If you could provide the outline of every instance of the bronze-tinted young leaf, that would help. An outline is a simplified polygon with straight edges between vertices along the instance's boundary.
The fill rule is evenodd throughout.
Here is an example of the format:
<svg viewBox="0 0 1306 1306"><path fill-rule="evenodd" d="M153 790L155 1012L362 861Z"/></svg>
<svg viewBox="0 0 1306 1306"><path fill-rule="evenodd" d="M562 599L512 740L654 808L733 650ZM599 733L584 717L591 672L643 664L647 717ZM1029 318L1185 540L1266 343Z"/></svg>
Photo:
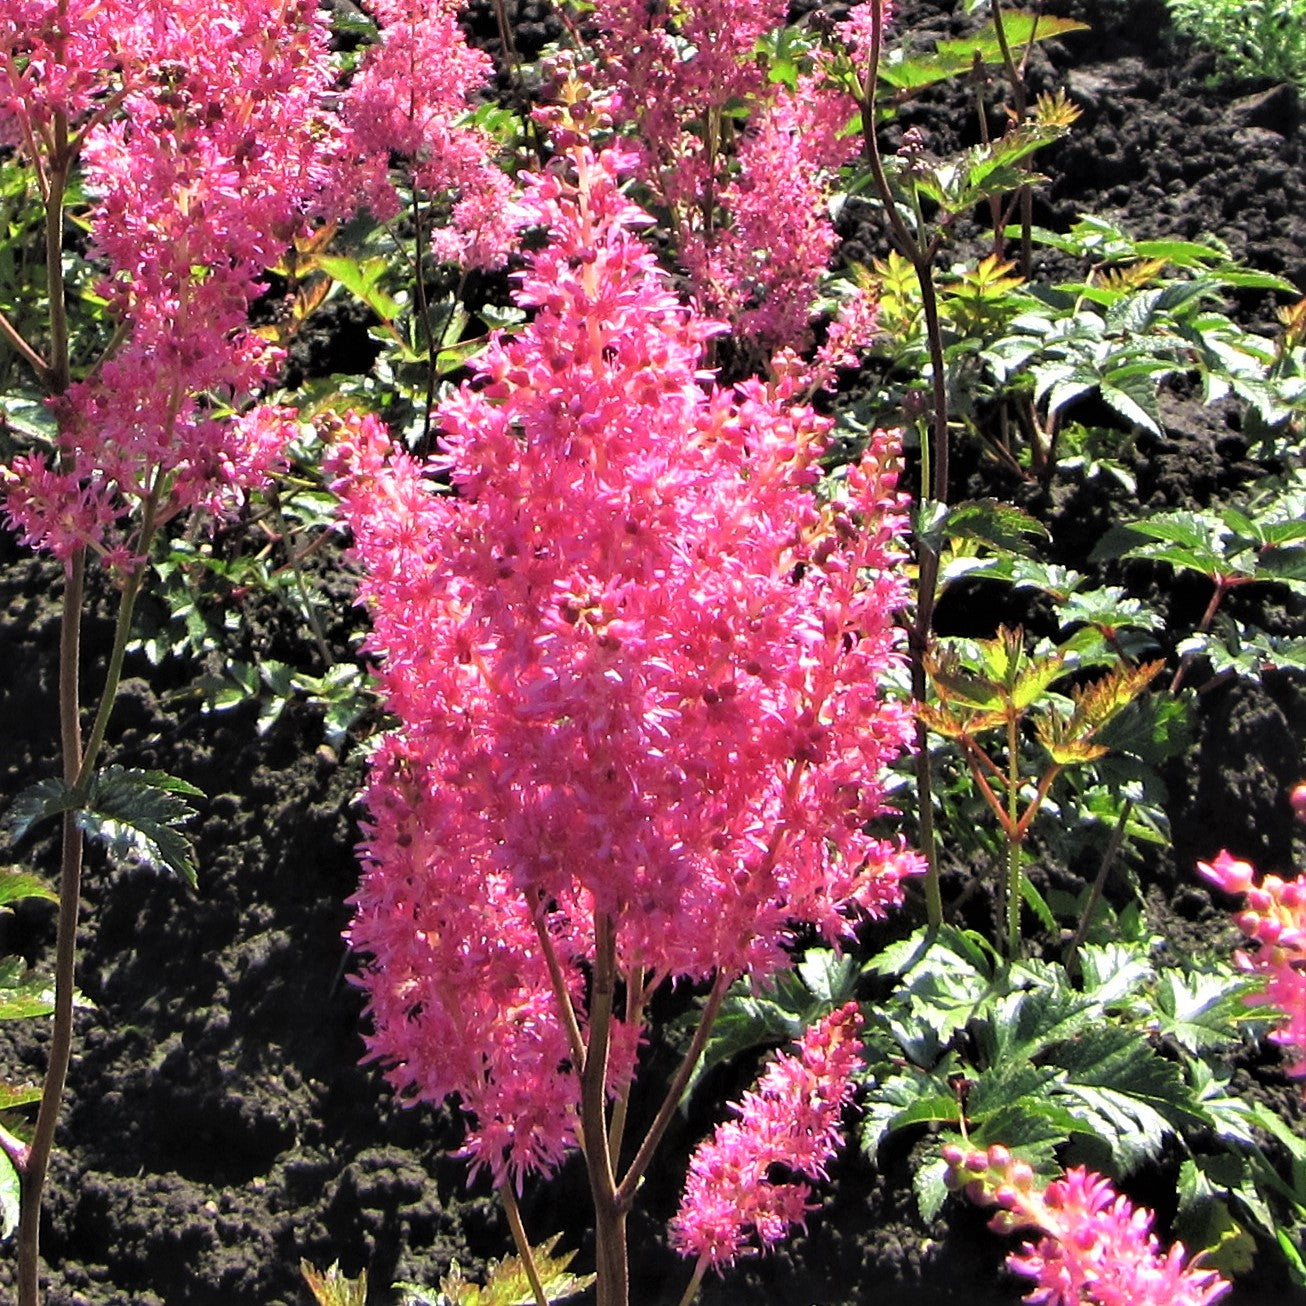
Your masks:
<svg viewBox="0 0 1306 1306"><path fill-rule="evenodd" d="M1039 702L1053 683L1066 674L1064 658L1060 653L1025 659L1010 691L1011 704L1018 711L1024 711Z"/></svg>
<svg viewBox="0 0 1306 1306"><path fill-rule="evenodd" d="M940 650L926 655L925 668L941 699L950 704L957 703L972 709L989 709L998 707L1002 701L998 684L976 673L963 665L959 657L951 650Z"/></svg>
<svg viewBox="0 0 1306 1306"><path fill-rule="evenodd" d="M37 1102L42 1098L42 1086L36 1083L16 1084L0 1081L0 1113Z"/></svg>
<svg viewBox="0 0 1306 1306"><path fill-rule="evenodd" d="M970 731L955 714L945 709L934 707L928 704L917 704L914 710L916 714L929 730L945 738L961 741Z"/></svg>
<svg viewBox="0 0 1306 1306"><path fill-rule="evenodd" d="M1064 88L1060 88L1053 94L1041 94L1037 97L1034 118L1040 125L1067 130L1081 117L1081 109L1069 100Z"/></svg>
<svg viewBox="0 0 1306 1306"><path fill-rule="evenodd" d="M1106 755L1109 750L1104 745L1093 743L1090 739L1076 735L1069 729L1069 719L1058 713L1036 719L1035 729L1038 740L1055 763L1062 766L1076 765L1095 760Z"/></svg>
<svg viewBox="0 0 1306 1306"><path fill-rule="evenodd" d="M350 1279L339 1270L338 1263L334 1263L324 1272L318 1270L306 1260L301 1260L301 1273L319 1306L366 1306L367 1288L367 1274L364 1269L356 1279Z"/></svg>
<svg viewBox="0 0 1306 1306"><path fill-rule="evenodd" d="M1071 731L1095 732L1135 699L1164 667L1164 661L1158 660L1133 666L1121 666L1073 694L1075 708L1070 724Z"/></svg>
<svg viewBox="0 0 1306 1306"><path fill-rule="evenodd" d="M978 646L985 670L995 686L999 687L1003 701L1009 703L1014 690L1027 664L1024 629L1020 627L1011 628L1000 626L995 637L990 640L979 641Z"/></svg>
<svg viewBox="0 0 1306 1306"><path fill-rule="evenodd" d="M535 1306L536 1299L520 1256L510 1256L490 1265L484 1286L468 1281L455 1263L440 1284L441 1295L453 1306ZM556 1233L531 1250L534 1265L547 1299L552 1304L582 1293L594 1283L595 1275L572 1275L567 1268L575 1257L572 1251L555 1257L552 1252L560 1237Z"/></svg>

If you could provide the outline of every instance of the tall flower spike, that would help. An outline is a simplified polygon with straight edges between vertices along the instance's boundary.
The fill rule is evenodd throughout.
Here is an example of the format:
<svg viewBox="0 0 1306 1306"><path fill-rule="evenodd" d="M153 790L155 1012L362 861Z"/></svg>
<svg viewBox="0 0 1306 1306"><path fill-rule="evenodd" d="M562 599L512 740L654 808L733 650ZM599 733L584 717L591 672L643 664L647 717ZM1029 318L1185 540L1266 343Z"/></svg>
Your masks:
<svg viewBox="0 0 1306 1306"><path fill-rule="evenodd" d="M438 469L453 495L361 419L342 436L338 461L388 706L402 725L376 758L367 799L372 813L350 941L371 959L364 974L374 1031L369 1044L401 1092L436 1100L456 1091L478 1120L472 1153L502 1177L549 1166L572 1132L577 1089L562 1013L541 1000L551 951L580 1007L598 919L612 922L620 973L645 981L774 972L799 921L836 940L850 932L849 915L892 908L918 859L865 830L885 805L881 771L911 734L905 709L881 696L885 670L899 659L893 614L902 603L896 439L882 432L825 503L813 494L830 423L761 380L721 391L702 370L703 340L719 328L683 306L638 233L650 221L621 191L625 154L572 145L549 172L526 183L525 201L548 240L530 255L515 298L533 317L519 333L495 339L478 360L478 377L441 405ZM639 1032L614 1022L613 1091L629 1083ZM519 1127L528 1100L543 1156Z"/></svg>
<svg viewBox="0 0 1306 1306"><path fill-rule="evenodd" d="M1178 1242L1164 1252L1152 1230L1152 1212L1132 1205L1107 1179L1078 1166L1040 1190L1029 1166L998 1145L973 1153L951 1144L942 1150L948 1169L945 1181L951 1189L963 1191L978 1205L999 1207L990 1225L999 1234L1031 1229L1042 1235L1007 1258L1011 1271L1035 1282L1023 1300L1033 1306L1211 1306L1231 1288L1216 1271L1195 1268Z"/></svg>
<svg viewBox="0 0 1306 1306"><path fill-rule="evenodd" d="M693 1154L679 1210L670 1225L671 1246L707 1268L722 1270L748 1251L763 1250L784 1239L793 1225L804 1225L807 1213L814 1209L808 1183L776 1180L775 1167L809 1180L825 1179L827 1165L842 1143L841 1118L855 1091L852 1076L860 1061L861 1044L857 1036L862 1017L851 1002L807 1029L795 1054L784 1054L770 1063L754 1088L731 1108L737 1118L721 1125Z"/></svg>

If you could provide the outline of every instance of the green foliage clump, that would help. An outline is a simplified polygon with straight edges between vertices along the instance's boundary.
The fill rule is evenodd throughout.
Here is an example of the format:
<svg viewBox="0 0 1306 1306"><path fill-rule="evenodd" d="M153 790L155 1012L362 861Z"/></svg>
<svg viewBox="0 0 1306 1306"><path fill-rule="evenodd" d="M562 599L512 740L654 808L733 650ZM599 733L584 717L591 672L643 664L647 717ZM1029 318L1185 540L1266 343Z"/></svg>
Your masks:
<svg viewBox="0 0 1306 1306"><path fill-rule="evenodd" d="M1212 49L1225 73L1229 76L1291 82L1306 89L1306 0L1167 0L1174 24L1182 34Z"/></svg>

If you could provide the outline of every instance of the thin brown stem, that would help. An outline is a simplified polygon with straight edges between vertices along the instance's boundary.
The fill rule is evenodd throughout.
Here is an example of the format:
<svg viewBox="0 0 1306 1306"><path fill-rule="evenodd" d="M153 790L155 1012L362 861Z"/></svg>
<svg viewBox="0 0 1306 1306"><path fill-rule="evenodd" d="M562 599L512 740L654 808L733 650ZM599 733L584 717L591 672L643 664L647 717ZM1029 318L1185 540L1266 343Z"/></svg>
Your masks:
<svg viewBox="0 0 1306 1306"><path fill-rule="evenodd" d="M520 1213L510 1181L497 1186L496 1190L504 1209L517 1250L536 1302L536 1306L551 1306L544 1290Z"/></svg>
<svg viewBox="0 0 1306 1306"><path fill-rule="evenodd" d="M532 918L550 976L551 983L576 1070L579 1075L585 1062L586 1055L585 1044L563 971L548 931L545 902L542 894L532 913Z"/></svg>
<svg viewBox="0 0 1306 1306"><path fill-rule="evenodd" d="M705 1255L699 1258L687 1287L677 1306L692 1306L704 1278L709 1262Z"/></svg>
<svg viewBox="0 0 1306 1306"><path fill-rule="evenodd" d="M18 353L31 367L43 385L49 385L50 365L25 338L18 329L3 312L0 312L0 333L7 338Z"/></svg>
<svg viewBox="0 0 1306 1306"><path fill-rule="evenodd" d="M1126 799L1107 847L1103 854L1088 900L1075 933L1066 951L1064 962L1067 972L1073 974L1077 966L1078 953L1086 940L1096 908L1102 897L1108 872L1122 846L1133 804L1131 799Z"/></svg>
<svg viewBox="0 0 1306 1306"><path fill-rule="evenodd" d="M598 1306L628 1306L629 1290L626 1238L626 1216L629 1208L618 1199L607 1133L606 1104L608 1055L615 994L616 962L616 938L614 924L608 914L595 910L595 952L591 983L589 1038L581 1080L581 1125L585 1146L585 1158L595 1210L596 1265Z"/></svg>
<svg viewBox="0 0 1306 1306"><path fill-rule="evenodd" d="M731 981L727 974L719 972L708 997L690 1045L669 1087L658 1112L634 1159L621 1181L616 1194L619 1205L628 1207L672 1118L706 1043Z"/></svg>
<svg viewBox="0 0 1306 1306"><path fill-rule="evenodd" d="M55 998L50 1049L37 1119L21 1179L21 1205L17 1242L19 1306L39 1306L40 1228L42 1197L71 1057L75 982L76 942L84 838L73 810L63 815L55 965ZM61 738L65 784L76 786L82 752L80 717L80 624L83 605L86 552L83 548L67 563L62 607L59 675Z"/></svg>

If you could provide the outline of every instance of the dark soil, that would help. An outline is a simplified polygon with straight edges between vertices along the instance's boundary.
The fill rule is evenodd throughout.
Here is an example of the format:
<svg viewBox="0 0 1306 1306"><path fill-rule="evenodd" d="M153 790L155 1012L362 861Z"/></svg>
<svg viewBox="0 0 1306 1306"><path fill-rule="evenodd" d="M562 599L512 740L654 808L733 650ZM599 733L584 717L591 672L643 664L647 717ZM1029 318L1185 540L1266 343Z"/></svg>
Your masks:
<svg viewBox="0 0 1306 1306"><path fill-rule="evenodd" d="M328 749L319 711L295 702L261 735L254 706L206 716L185 693L196 667L176 661L155 672L138 658L113 725L113 761L164 769L202 788L197 896L168 879L109 870L93 857L84 890L79 981L86 998L43 1227L50 1306L292 1306L309 1302L298 1262L368 1270L378 1304L398 1278L434 1285L455 1257L467 1268L510 1249L504 1219L482 1189L468 1195L452 1118L429 1109L400 1109L372 1069L358 1066L360 1003L341 937L354 880L355 798L364 774L360 748ZM1049 160L1039 222L1062 227L1084 210L1112 217L1137 235L1195 237L1214 232L1249 264L1285 275L1306 293L1306 132L1294 90L1257 84L1211 89L1211 60L1172 35L1160 0L1064 0L1060 10L1090 22L1095 30L1051 44L1031 68L1036 90L1065 85L1084 116ZM739 1298L777 1306L1015 1302L1021 1288L1000 1269L1006 1249L978 1213L954 1202L928 1227L914 1211L909 1144L870 1164L853 1154L836 1167L827 1208L813 1215L808 1233L705 1293L712 1306ZM1148 857L1140 876L1156 925L1177 949L1206 944L1226 919L1192 878L1193 861L1226 846L1269 870L1292 872L1295 847L1286 791L1305 774L1306 696L1301 680L1269 675L1263 685L1230 684L1203 697L1194 751L1168 775L1174 849ZM1093 484L1058 484L1046 503L1057 560L1080 565L1107 525L1144 507L1205 504L1253 470L1235 417L1177 396L1168 403L1166 436L1138 443L1138 504ZM28 557L0 539L5 674L0 689L0 769L6 794L54 771L58 570ZM685 1272L659 1241L686 1151L711 1121L681 1123L632 1229L637 1304L675 1303ZM318 649L297 614L269 602L244 613L240 651L320 672ZM523 1210L532 1233L582 1236L585 1197L580 1174L567 1171L556 1185L527 1191ZM45 1038L36 1024L0 1026L0 1079L36 1079L45 1067ZM324 566L314 581L330 644L343 653L358 622L343 572ZM44 957L54 932L50 908L28 905L2 926L0 952ZM1270 1051L1243 1074L1244 1085L1302 1123L1299 1095ZM936 132L936 149L966 138L965 105L942 95L908 117ZM1192 629L1207 596L1159 572L1149 580L1179 629ZM1267 1251L1237 1301L1303 1303ZM928 37L957 29L950 7L909 0L896 25ZM961 459L958 491L1010 494L991 466ZM544 7L526 0L516 7L524 46L550 35ZM109 638L103 615L87 631L86 682L92 686ZM991 601L977 592L942 617L992 625ZM1138 1195L1165 1213L1174 1207L1173 1172L1160 1173ZM55 874L52 842L9 855ZM1279 628L1304 629L1299 610L1275 614ZM1265 299L1243 306L1252 319L1269 317ZM13 1282L9 1260L0 1260L0 1290Z"/></svg>

